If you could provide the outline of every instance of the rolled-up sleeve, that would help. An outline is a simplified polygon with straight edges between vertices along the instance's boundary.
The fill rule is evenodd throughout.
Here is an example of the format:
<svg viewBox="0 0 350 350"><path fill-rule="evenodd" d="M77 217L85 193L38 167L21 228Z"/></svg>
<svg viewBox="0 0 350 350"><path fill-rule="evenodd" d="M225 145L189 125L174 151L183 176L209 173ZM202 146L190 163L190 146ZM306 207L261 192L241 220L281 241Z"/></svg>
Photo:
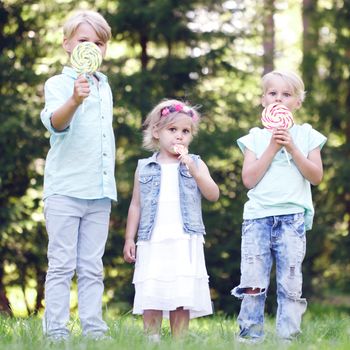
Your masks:
<svg viewBox="0 0 350 350"><path fill-rule="evenodd" d="M56 135L63 135L69 132L70 126L63 130L57 130L52 126L51 119L53 113L67 101L70 95L67 92L67 86L63 86L62 81L57 79L57 76L56 76L49 79L45 84L44 88L45 100L45 104L44 108L41 112L41 119L44 125L51 134Z"/></svg>
<svg viewBox="0 0 350 350"><path fill-rule="evenodd" d="M248 149L256 154L257 154L257 151L256 146L254 140L255 135L256 135L262 131L258 128L256 127L251 129L250 128L249 134L246 135L242 137L237 140L237 143L240 149L243 154L245 153L245 149L248 148Z"/></svg>

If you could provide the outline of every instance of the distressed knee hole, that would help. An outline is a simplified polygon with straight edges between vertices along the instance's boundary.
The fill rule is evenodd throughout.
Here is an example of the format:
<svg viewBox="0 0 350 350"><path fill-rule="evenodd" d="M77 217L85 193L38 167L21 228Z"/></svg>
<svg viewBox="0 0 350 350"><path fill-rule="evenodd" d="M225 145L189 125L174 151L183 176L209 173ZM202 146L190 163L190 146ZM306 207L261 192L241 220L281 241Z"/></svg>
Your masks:
<svg viewBox="0 0 350 350"><path fill-rule="evenodd" d="M265 292L265 288L244 288L243 292L244 294L253 295L259 295Z"/></svg>

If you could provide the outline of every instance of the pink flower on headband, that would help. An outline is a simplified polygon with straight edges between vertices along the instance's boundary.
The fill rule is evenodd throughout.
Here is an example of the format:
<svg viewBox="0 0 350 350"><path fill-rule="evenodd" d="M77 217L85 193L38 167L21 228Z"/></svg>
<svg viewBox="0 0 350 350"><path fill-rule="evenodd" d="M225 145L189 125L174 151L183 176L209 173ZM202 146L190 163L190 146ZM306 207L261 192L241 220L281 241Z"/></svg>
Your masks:
<svg viewBox="0 0 350 350"><path fill-rule="evenodd" d="M161 112L161 116L165 116L169 114L170 112L170 110L166 107L162 109Z"/></svg>
<svg viewBox="0 0 350 350"><path fill-rule="evenodd" d="M191 108L185 105L181 104L176 104L174 105L170 105L165 107L161 109L160 113L161 117L165 117L172 113L179 112L181 112L187 115L193 119L195 121L199 120L198 119L198 117Z"/></svg>

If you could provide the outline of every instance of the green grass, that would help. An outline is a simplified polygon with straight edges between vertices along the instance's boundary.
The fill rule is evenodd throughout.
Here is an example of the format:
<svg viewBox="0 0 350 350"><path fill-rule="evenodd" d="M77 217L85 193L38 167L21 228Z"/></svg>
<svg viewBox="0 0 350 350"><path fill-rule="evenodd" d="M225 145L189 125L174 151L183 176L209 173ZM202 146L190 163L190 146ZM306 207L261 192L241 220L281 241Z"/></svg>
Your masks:
<svg viewBox="0 0 350 350"><path fill-rule="evenodd" d="M270 349L341 350L348 350L350 346L350 316L348 310L323 307L308 311L304 317L302 326L303 332L301 336L290 345L282 343L276 338L275 331L274 318L267 316L265 325L266 337L264 343L257 345L249 345L237 343L234 339L234 335L237 330L236 319L217 316L191 320L189 333L186 339L175 341L171 338L168 321L164 321L162 331L162 340L159 345L147 343L143 335L141 318L129 315L112 317L107 315L107 319L110 329L111 340L95 341L87 339L81 336L79 322L73 319L69 325L73 335L66 343L52 344L43 337L40 318L12 318L0 317L0 349L28 349L32 350L51 349L93 350L106 349L130 349L134 350L153 349L168 349L172 350L185 349L197 350L246 349Z"/></svg>

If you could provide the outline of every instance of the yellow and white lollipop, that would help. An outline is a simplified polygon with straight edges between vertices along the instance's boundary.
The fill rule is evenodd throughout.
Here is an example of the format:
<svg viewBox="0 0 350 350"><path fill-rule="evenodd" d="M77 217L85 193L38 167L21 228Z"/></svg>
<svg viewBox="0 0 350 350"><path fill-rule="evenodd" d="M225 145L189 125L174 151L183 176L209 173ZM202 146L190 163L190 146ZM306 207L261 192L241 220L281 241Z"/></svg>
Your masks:
<svg viewBox="0 0 350 350"><path fill-rule="evenodd" d="M293 126L294 122L293 116L291 111L285 106L281 104L277 103L273 103L264 108L261 119L263 126L267 129L271 131L276 128L285 129L289 129ZM285 148L284 149L289 166L290 164L289 157Z"/></svg>
<svg viewBox="0 0 350 350"><path fill-rule="evenodd" d="M91 74L98 70L102 62L102 55L100 50L97 45L91 42L82 42L74 48L70 58L71 65L75 69L78 74L86 73L87 74Z"/></svg>
<svg viewBox="0 0 350 350"><path fill-rule="evenodd" d="M102 62L102 55L100 50L97 45L91 42L82 42L75 47L71 55L70 60L72 66L78 74L86 74L90 75L97 71L100 66ZM85 109L85 99L82 104L82 112L84 113Z"/></svg>

